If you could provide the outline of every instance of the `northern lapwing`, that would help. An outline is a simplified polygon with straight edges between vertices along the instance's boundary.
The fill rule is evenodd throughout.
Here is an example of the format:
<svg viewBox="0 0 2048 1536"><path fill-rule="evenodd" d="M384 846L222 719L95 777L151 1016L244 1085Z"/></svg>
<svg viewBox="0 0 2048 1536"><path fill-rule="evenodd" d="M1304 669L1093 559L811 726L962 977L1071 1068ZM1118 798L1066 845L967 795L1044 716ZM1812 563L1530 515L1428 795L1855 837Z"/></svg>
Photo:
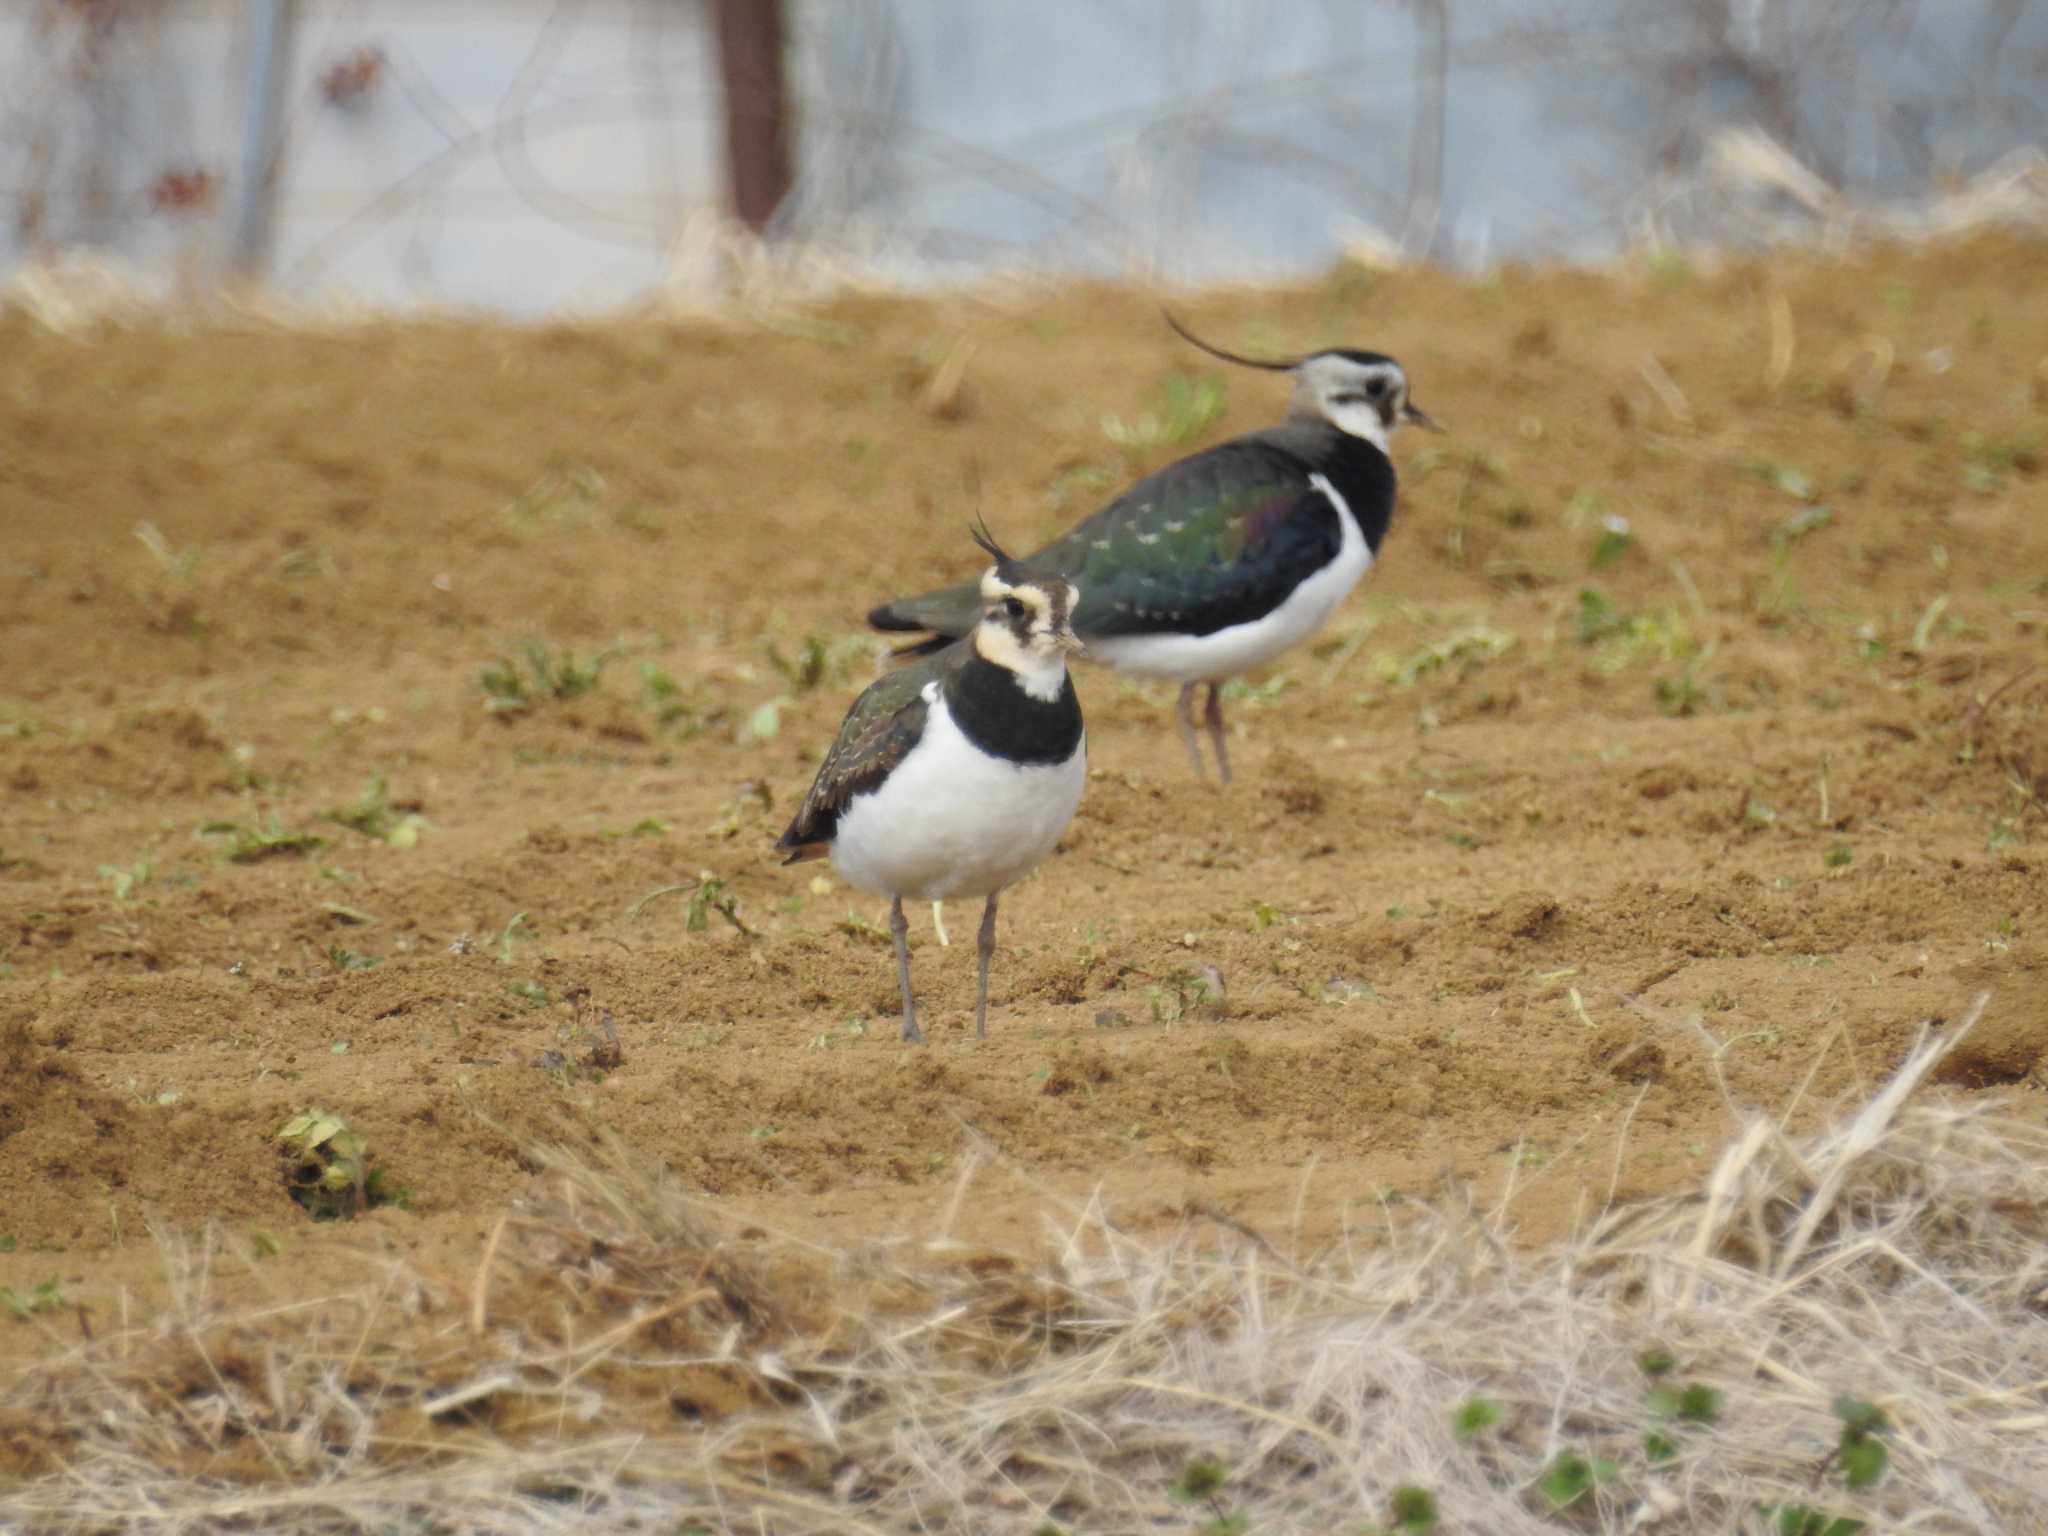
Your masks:
<svg viewBox="0 0 2048 1536"><path fill-rule="evenodd" d="M1086 736L1066 657L1081 648L1070 623L1081 594L1068 580L1027 575L979 528L975 539L995 560L974 590L978 616L967 638L875 681L856 699L792 823L775 845L795 862L827 856L850 885L891 898L890 922L902 995L904 1041L922 1041L912 990L903 900L986 896L979 939L976 1037L985 1037L988 987L999 894L1049 855L1075 813L1086 779Z"/></svg>
<svg viewBox="0 0 2048 1536"><path fill-rule="evenodd" d="M1123 672L1180 682L1177 723L1198 775L1204 770L1192 710L1196 685L1207 684L1205 719L1223 783L1230 779L1220 688L1224 681L1268 663L1317 632L1369 569L1391 520L1397 490L1388 441L1405 422L1440 431L1408 398L1407 377L1398 361L1375 352L1332 348L1291 361L1254 359L1221 350L1193 335L1169 314L1166 321L1184 339L1222 361L1293 375L1293 398L1285 422L1194 454L1145 478L1076 528L1018 564L1025 579L1077 583L1085 595L1071 617L1090 658ZM900 654L918 655L942 648L975 625L982 606L976 586L967 584L881 605L868 614L868 623L883 631L932 631L931 637Z"/></svg>

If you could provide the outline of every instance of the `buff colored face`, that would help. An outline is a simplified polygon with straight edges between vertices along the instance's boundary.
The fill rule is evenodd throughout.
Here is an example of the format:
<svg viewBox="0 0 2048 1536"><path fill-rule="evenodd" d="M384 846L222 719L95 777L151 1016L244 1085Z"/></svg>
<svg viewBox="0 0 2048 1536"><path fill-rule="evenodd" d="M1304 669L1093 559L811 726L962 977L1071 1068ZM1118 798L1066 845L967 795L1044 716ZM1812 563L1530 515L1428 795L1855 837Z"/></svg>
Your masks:
<svg viewBox="0 0 2048 1536"><path fill-rule="evenodd" d="M982 578L983 634L1000 640L1004 649L1014 648L1015 655L1045 661L1063 652L1077 651L1082 648L1071 627L1071 617L1079 599L1078 589L1069 583L1006 582L992 569Z"/></svg>

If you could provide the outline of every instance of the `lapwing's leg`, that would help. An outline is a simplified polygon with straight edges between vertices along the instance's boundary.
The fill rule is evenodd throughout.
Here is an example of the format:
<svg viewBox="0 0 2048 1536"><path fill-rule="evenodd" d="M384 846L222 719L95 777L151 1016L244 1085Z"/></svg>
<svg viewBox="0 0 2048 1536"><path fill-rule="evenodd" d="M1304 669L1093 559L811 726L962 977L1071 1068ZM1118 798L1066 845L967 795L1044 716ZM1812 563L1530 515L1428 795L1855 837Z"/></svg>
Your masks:
<svg viewBox="0 0 2048 1536"><path fill-rule="evenodd" d="M985 1032L989 972L996 945L996 928L998 893L992 893L987 899L979 933L979 979L976 1014L976 1037L985 1038Z"/></svg>
<svg viewBox="0 0 2048 1536"><path fill-rule="evenodd" d="M1184 685L1179 695L1176 710L1178 728L1198 778L1203 777L1205 770L1193 717L1193 701L1197 684L1189 683Z"/></svg>
<svg viewBox="0 0 2048 1536"><path fill-rule="evenodd" d="M916 1020L911 981L907 940L908 924L904 913L901 896L892 899L890 926L893 937L903 1004L903 1018L902 1041L920 1044L925 1039Z"/></svg>
<svg viewBox="0 0 2048 1536"><path fill-rule="evenodd" d="M1225 727L1221 702L1220 683L1211 681L1208 685L1205 719L1213 747L1221 783L1228 786L1231 779Z"/></svg>

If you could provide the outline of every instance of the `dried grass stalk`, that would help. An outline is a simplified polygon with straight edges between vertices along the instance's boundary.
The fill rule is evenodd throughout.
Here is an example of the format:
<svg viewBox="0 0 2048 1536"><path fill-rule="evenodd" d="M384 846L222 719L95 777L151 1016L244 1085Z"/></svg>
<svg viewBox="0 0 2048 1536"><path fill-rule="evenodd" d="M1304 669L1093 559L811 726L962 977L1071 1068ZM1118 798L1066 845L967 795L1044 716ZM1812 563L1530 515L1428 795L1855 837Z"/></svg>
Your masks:
<svg viewBox="0 0 2048 1536"><path fill-rule="evenodd" d="M1163 1246L1122 1234L1093 1203L1071 1216L1042 1263L947 1241L835 1249L724 1231L686 1191L618 1148L597 1156L548 1154L541 1196L507 1214L483 1281L444 1297L400 1268L371 1290L238 1312L212 1300L219 1243L165 1247L180 1282L166 1315L51 1355L6 1383L0 1442L31 1475L0 1495L0 1527L55 1531L254 1529L277 1532L679 1529L815 1532L1194 1529L1200 1522L1168 1489L1193 1456L1228 1462L1227 1505L1256 1531L1343 1530L1381 1519L1397 1484L1432 1488L1452 1531L1763 1531L1763 1506L1807 1499L1885 1530L1973 1531L2033 1529L2048 1476L2048 1138L1980 1103L1909 1100L1962 1030L1925 1038L1892 1082L1820 1135L1795 1145L1762 1118L1736 1136L1699 1192L1605 1212L1572 1242L1519 1248L1494 1215L1425 1205L1313 1255L1286 1255L1253 1230L1198 1220ZM1651 1418L1637 1356L1654 1345L1723 1395L1719 1423L1683 1427L1676 1457L1652 1466L1639 1450ZM1841 1393L1881 1404L1894 1426L1890 1476L1861 1493L1814 1485L1838 1429L1829 1404ZM1614 1459L1618 1473L1561 1516L1535 1490L1546 1468L1565 1451ZM1453 1432L1453 1411L1477 1395L1500 1405L1499 1426L1469 1442Z"/></svg>

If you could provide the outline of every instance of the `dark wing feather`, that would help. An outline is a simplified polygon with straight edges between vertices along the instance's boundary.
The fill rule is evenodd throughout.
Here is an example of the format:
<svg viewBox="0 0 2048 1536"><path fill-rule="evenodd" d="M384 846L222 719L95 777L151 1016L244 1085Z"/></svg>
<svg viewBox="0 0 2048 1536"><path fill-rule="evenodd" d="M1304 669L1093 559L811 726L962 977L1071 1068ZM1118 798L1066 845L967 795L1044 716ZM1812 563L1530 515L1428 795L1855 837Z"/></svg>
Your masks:
<svg viewBox="0 0 2048 1536"><path fill-rule="evenodd" d="M884 675L861 693L847 713L837 736L792 822L775 846L790 854L787 864L824 856L836 832L839 817L855 796L875 789L917 744L923 732L928 707L921 690L942 675L955 658L945 651Z"/></svg>
<svg viewBox="0 0 2048 1536"><path fill-rule="evenodd" d="M1309 481L1310 463L1265 433L1184 460L1147 479L1027 562L1036 574L1057 574L1079 586L1082 598L1073 622L1082 639L1166 631L1202 635L1262 617L1285 599L1297 584L1333 560L1342 543L1341 512Z"/></svg>
<svg viewBox="0 0 2048 1536"><path fill-rule="evenodd" d="M1162 631L1205 634L1262 616L1337 552L1343 535L1330 503L1307 482L1314 465L1349 448L1335 429L1320 423L1296 423L1226 442L1157 471L1022 564L1033 576L1069 579L1082 590L1074 628L1082 638ZM881 630L964 636L980 617L978 588L969 583L882 605L868 614L868 623Z"/></svg>

